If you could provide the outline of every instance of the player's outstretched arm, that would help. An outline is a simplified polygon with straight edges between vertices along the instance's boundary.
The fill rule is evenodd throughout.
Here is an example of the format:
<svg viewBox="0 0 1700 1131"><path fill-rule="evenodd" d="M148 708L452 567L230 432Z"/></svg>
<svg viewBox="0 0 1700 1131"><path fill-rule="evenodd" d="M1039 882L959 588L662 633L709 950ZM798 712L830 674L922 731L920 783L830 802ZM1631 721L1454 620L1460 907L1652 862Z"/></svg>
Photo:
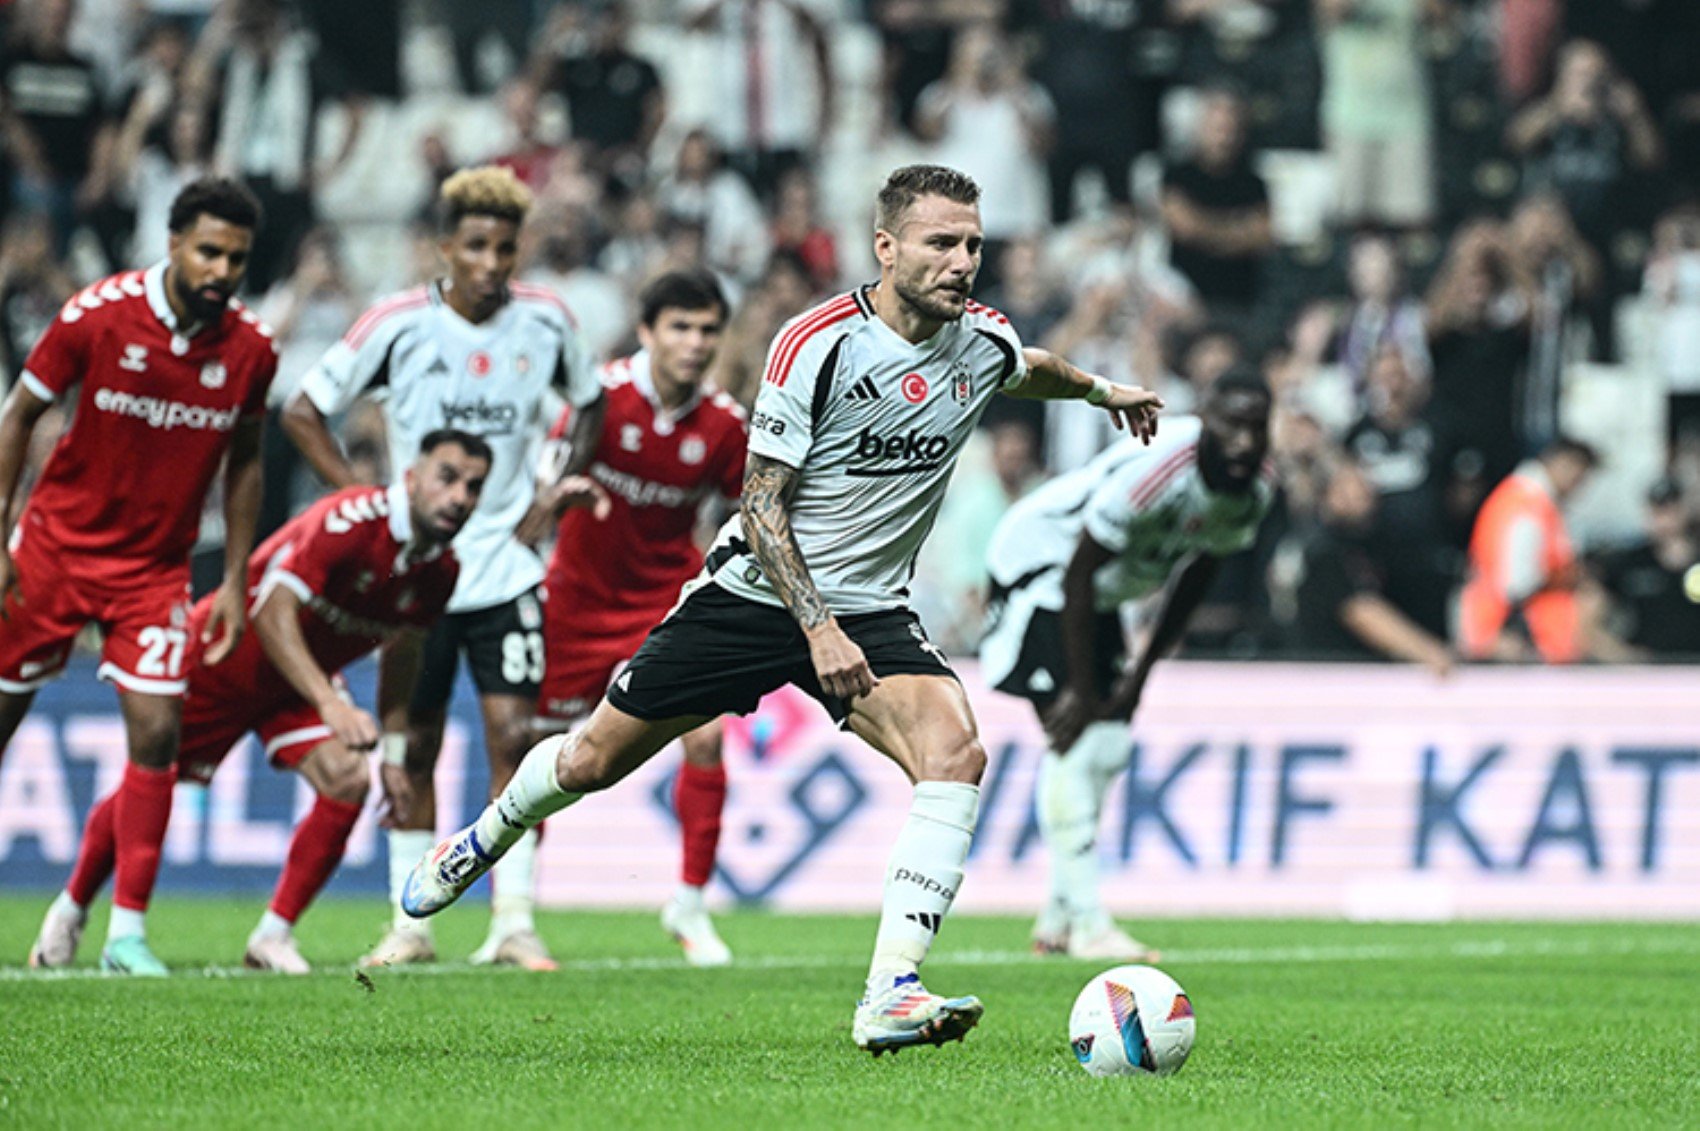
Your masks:
<svg viewBox="0 0 1700 1131"><path fill-rule="evenodd" d="M31 391L22 380L13 385L0 408L0 616L4 616L7 607L14 598L18 579L7 547L14 522L14 500L26 457L30 437L36 425L52 404Z"/></svg>
<svg viewBox="0 0 1700 1131"><path fill-rule="evenodd" d="M778 596L806 634L817 675L825 692L843 699L870 692L877 682L860 648L840 629L811 577L790 524L787 507L798 477L797 469L779 461L750 452L741 503L742 528L754 554Z"/></svg>
<svg viewBox="0 0 1700 1131"><path fill-rule="evenodd" d="M261 503L263 471L260 455L263 417L238 422L227 457L224 504L226 527L224 576L214 597L202 642L211 644L204 655L207 665L217 665L233 650L245 627L247 560L253 546Z"/></svg>
<svg viewBox="0 0 1700 1131"><path fill-rule="evenodd" d="M313 706L335 737L354 750L368 750L378 743L379 734L376 722L371 715L343 699L327 674L313 657L300 627L301 599L295 591L284 585L275 585L254 614L254 629L268 658L295 691Z"/></svg>
<svg viewBox="0 0 1700 1131"><path fill-rule="evenodd" d="M1148 443L1156 435L1158 414L1163 406L1162 397L1139 386L1117 384L1103 377L1086 373L1062 358L1046 350L1028 347L1022 351L1029 372L1020 382L1006 388L1008 395L1030 399L1081 399L1108 412L1117 429L1124 428Z"/></svg>

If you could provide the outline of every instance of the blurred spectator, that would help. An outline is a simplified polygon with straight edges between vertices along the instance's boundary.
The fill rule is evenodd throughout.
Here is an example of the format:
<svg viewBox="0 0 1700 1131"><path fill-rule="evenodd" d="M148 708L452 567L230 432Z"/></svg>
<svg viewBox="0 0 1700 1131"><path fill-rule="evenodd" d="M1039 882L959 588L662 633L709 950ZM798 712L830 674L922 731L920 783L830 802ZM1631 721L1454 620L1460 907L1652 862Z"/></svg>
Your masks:
<svg viewBox="0 0 1700 1131"><path fill-rule="evenodd" d="M924 89L947 73L953 39L961 27L998 20L1003 16L1004 0L870 0L868 11L882 38L882 95L886 110L884 117L890 123L912 132L915 127L914 114L919 96Z"/></svg>
<svg viewBox="0 0 1700 1131"><path fill-rule="evenodd" d="M348 123L339 152L324 171L314 169L316 121L324 100L343 97L342 79L318 68L312 36L291 19L282 0L227 0L207 26L196 48L195 71L202 75L221 70L219 81L193 80L216 93L218 105L214 165L220 172L243 179L261 200L265 219L254 239L245 284L252 293L265 293L294 258L297 243L314 224L314 186L333 175L357 145L364 118L364 101L345 99Z"/></svg>
<svg viewBox="0 0 1700 1131"><path fill-rule="evenodd" d="M1683 442L1700 443L1700 204L1688 202L1662 216L1654 232L1654 246L1645 270L1644 292L1659 315L1657 327L1657 364L1667 392L1667 442L1673 455Z"/></svg>
<svg viewBox="0 0 1700 1131"><path fill-rule="evenodd" d="M1661 141L1638 90L1616 73L1608 56L1595 43L1580 40L1567 43L1560 52L1551 93L1518 113L1506 128L1506 143L1511 153L1522 158L1525 189L1556 191L1567 206L1579 230L1597 248L1606 248L1617 231L1635 217L1636 174L1654 169L1661 161Z"/></svg>
<svg viewBox="0 0 1700 1131"><path fill-rule="evenodd" d="M104 119L101 87L94 66L69 48L68 35L76 0L25 0L19 3L13 33L0 56L0 130L11 175L11 207L45 213L53 224L55 253L63 257L80 215L104 197L104 156L96 151Z"/></svg>
<svg viewBox="0 0 1700 1131"><path fill-rule="evenodd" d="M973 25L958 32L946 77L928 86L921 94L915 113L916 135L933 144L933 160L970 174L982 189L980 210L986 245L981 281L994 283L1000 248L1011 239L1040 232L1047 223L1044 162L1056 124L1055 112L1048 95L1022 72L1019 56L991 25Z"/></svg>
<svg viewBox="0 0 1700 1131"><path fill-rule="evenodd" d="M1344 317L1338 338L1338 356L1361 408L1368 385L1369 369L1372 362L1386 347L1399 350L1410 373L1427 380L1431 365L1421 303L1405 293L1397 253L1391 238L1367 234L1352 240L1348 262L1348 276L1352 301Z"/></svg>
<svg viewBox="0 0 1700 1131"><path fill-rule="evenodd" d="M1421 663L1442 678L1450 673L1455 659L1443 639L1416 622L1389 599L1386 589L1387 563L1372 538L1376 524L1377 494L1367 475L1350 461L1341 461L1333 468L1322 496L1321 524L1304 548L1302 577L1297 590L1294 646L1308 657L1340 659L1387 659Z"/></svg>
<svg viewBox="0 0 1700 1131"><path fill-rule="evenodd" d="M836 237L820 220L816 187L812 174L804 167L790 169L780 178L772 228L772 243L775 251L794 254L807 266L816 291L826 291L838 286L840 271Z"/></svg>
<svg viewBox="0 0 1700 1131"><path fill-rule="evenodd" d="M1204 97L1193 157L1165 170L1161 202L1163 218L1171 236L1173 265L1192 283L1207 306L1229 315L1250 311L1258 298L1262 263L1274 246L1268 188L1247 159L1243 104L1236 94L1215 90Z"/></svg>
<svg viewBox="0 0 1700 1131"><path fill-rule="evenodd" d="M1130 282L1118 276L1104 276L1081 287L1066 317L1056 325L1042 345L1084 370L1120 383L1137 383L1139 369L1137 319ZM1118 437L1113 424L1104 413L1089 414L1067 411L1066 402L1044 402L1043 463L1055 475L1083 466Z"/></svg>
<svg viewBox="0 0 1700 1131"><path fill-rule="evenodd" d="M1591 312L1596 339L1610 334L1610 307L1595 302L1601 295L1601 268L1598 254L1580 237L1561 201L1552 195L1538 195L1520 203L1509 222L1509 243L1515 271L1525 283L1531 302L1530 333L1531 352L1525 375L1521 411L1521 432L1526 451L1542 450L1557 434L1564 371L1572 358L1571 330L1577 325L1576 316ZM1598 345L1609 354L1609 341Z"/></svg>
<svg viewBox="0 0 1700 1131"><path fill-rule="evenodd" d="M1061 225L1074 217L1077 182L1083 172L1096 171L1112 206L1130 209L1133 159L1142 151L1158 148L1157 85L1139 72L1140 30L1162 18L1159 5L1128 3L1105 4L1087 0L1039 0L1031 23L1041 45L1032 71L1052 99L1056 121L1067 124L1055 134L1048 165L1051 221Z"/></svg>
<svg viewBox="0 0 1700 1131"><path fill-rule="evenodd" d="M1594 567L1612 603L1614 612L1625 622L1623 636L1629 645L1657 658L1694 657L1700 653L1700 542L1696 538L1692 515L1678 483L1661 478L1646 495L1645 540L1638 545L1599 557Z"/></svg>
<svg viewBox="0 0 1700 1131"><path fill-rule="evenodd" d="M587 213L555 202L540 202L528 219L526 236L533 242L523 280L548 287L567 305L592 356L599 362L612 357L631 332L632 304L616 280L593 265L593 220Z"/></svg>
<svg viewBox="0 0 1700 1131"><path fill-rule="evenodd" d="M1522 456L1516 397L1517 385L1529 356L1530 302L1519 284L1504 231L1495 221L1474 221L1459 230L1428 293L1426 307L1433 367L1435 416L1459 446L1455 473L1478 484L1478 499L1516 466Z"/></svg>
<svg viewBox="0 0 1700 1131"><path fill-rule="evenodd" d="M1470 659L1521 659L1528 653L1522 638L1525 633L1539 657L1548 663L1571 663L1584 658L1587 640L1577 591L1580 580L1576 554L1562 509L1599 463L1595 450L1578 441L1561 437L1497 486L1479 511L1469 549L1470 576L1460 596L1459 650Z"/></svg>
<svg viewBox="0 0 1700 1131"><path fill-rule="evenodd" d="M723 165L722 157L708 132L699 129L689 132L682 141L673 169L661 181L657 190L657 203L668 218L700 225L703 233L704 257L707 265L744 283L752 282L759 274L769 254L768 224L756 197L745 179Z"/></svg>
<svg viewBox="0 0 1700 1131"><path fill-rule="evenodd" d="M279 353L277 373L267 397L269 407L277 408L294 392L303 374L339 340L360 314L362 305L349 282L336 232L322 226L311 231L299 242L295 270L262 297L256 312L272 328ZM280 427L277 412L266 417L263 451L264 488L257 537L259 541L283 524L311 497L311 487L301 482L304 465L299 451Z"/></svg>
<svg viewBox="0 0 1700 1131"><path fill-rule="evenodd" d="M531 34L532 0L441 0L439 11L451 38L457 74L461 88L466 94L482 94L498 89L512 74L514 67L526 57L528 40ZM358 7L368 0L358 0Z"/></svg>
<svg viewBox="0 0 1700 1131"><path fill-rule="evenodd" d="M629 49L630 17L626 3L618 1L594 5L564 3L557 6L541 39L542 48L530 67L533 79L543 90L559 94L567 105L571 121L571 136L593 146L594 165L632 187L640 183L649 161L650 149L666 115L665 93L656 66ZM476 11L476 4L462 5Z"/></svg>
<svg viewBox="0 0 1700 1131"><path fill-rule="evenodd" d="M15 381L31 348L77 287L54 253L52 220L39 213L13 213L0 233L0 381L7 389Z"/></svg>
<svg viewBox="0 0 1700 1131"><path fill-rule="evenodd" d="M1066 293L1046 262L1044 242L1035 236L1011 241L1001 252L996 284L981 291L983 302L1009 317L1024 340L1042 341L1068 313L1069 305Z"/></svg>
<svg viewBox="0 0 1700 1131"><path fill-rule="evenodd" d="M1165 381L1161 386L1169 411L1191 412L1204 402L1217 379L1230 370L1241 365L1245 358L1244 345L1237 335L1224 325L1212 324L1190 333L1179 334L1174 370L1178 381Z"/></svg>
<svg viewBox="0 0 1700 1131"><path fill-rule="evenodd" d="M314 36L323 69L339 77L340 94L346 96L363 95L389 100L402 97L401 62L403 0L299 0L305 25ZM481 1L476 4L456 4L452 7L473 9L484 26L500 22L507 11L530 4L530 0L496 0L495 4ZM524 49L515 44L516 57Z"/></svg>
<svg viewBox="0 0 1700 1131"><path fill-rule="evenodd" d="M1422 20L1440 15L1439 0L1313 0L1321 41L1324 80L1321 116L1324 137L1335 164L1339 220L1349 225L1370 223L1410 228L1428 224L1433 214L1432 112L1426 63L1421 50Z"/></svg>
<svg viewBox="0 0 1700 1131"><path fill-rule="evenodd" d="M610 238L599 254L598 266L617 281L626 292L633 295L655 273L665 251L662 229L662 214L655 198L645 192L633 192L616 201L612 209Z"/></svg>
<svg viewBox="0 0 1700 1131"><path fill-rule="evenodd" d="M151 97L136 101L114 148L113 168L136 218L130 241L128 260L137 266L163 261L168 251L170 205L180 191L209 171L210 147L206 120L200 107L182 102L166 105L157 124L152 115Z"/></svg>
<svg viewBox="0 0 1700 1131"><path fill-rule="evenodd" d="M492 162L507 167L535 194L541 195L548 187L555 160L561 149L541 137L537 88L528 83L516 82L507 85L502 92L502 105L513 133L512 146Z"/></svg>
<svg viewBox="0 0 1700 1131"><path fill-rule="evenodd" d="M704 36L712 45L711 68L717 84L708 126L731 166L746 176L764 200L772 200L783 174L810 161L829 130L834 111L832 59L823 22L832 10L818 0L686 0L679 13L688 31Z"/></svg>
<svg viewBox="0 0 1700 1131"><path fill-rule="evenodd" d="M817 294L806 266L792 253L778 252L770 260L761 277L744 302L736 306L716 357L712 381L747 409L752 408L762 377L768 350L782 325L808 309Z"/></svg>
<svg viewBox="0 0 1700 1131"><path fill-rule="evenodd" d="M1343 447L1374 486L1379 497L1377 539L1386 568L1383 575L1388 596L1404 613L1435 636L1447 636L1449 598L1461 572L1450 506L1452 457L1448 438L1424 414L1430 391L1427 377L1412 371L1402 352L1389 345L1376 355L1370 372L1369 411L1346 434Z"/></svg>

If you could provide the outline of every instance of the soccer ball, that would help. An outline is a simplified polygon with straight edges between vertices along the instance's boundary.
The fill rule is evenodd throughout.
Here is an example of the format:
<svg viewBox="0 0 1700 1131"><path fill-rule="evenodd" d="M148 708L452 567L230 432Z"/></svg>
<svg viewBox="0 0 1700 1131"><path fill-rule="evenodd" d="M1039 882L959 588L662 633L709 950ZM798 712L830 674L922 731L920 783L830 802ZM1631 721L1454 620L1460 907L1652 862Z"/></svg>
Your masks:
<svg viewBox="0 0 1700 1131"><path fill-rule="evenodd" d="M1078 995L1070 1015L1069 1038L1077 1061L1093 1076L1166 1076L1178 1071L1187 1060L1194 1041L1196 1027L1192 1003L1182 988L1170 976L1151 966L1127 965L1110 969L1092 979Z"/></svg>

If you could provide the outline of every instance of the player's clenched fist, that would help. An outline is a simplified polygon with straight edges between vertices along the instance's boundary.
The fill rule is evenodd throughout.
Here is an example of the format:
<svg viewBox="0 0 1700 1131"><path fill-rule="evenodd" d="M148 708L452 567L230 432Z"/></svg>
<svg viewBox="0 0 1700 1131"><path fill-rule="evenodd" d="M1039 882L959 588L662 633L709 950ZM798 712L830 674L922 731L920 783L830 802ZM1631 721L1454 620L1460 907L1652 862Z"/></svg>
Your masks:
<svg viewBox="0 0 1700 1131"><path fill-rule="evenodd" d="M831 620L807 632L812 663L824 692L846 700L870 692L878 683L861 649L844 633L835 620Z"/></svg>

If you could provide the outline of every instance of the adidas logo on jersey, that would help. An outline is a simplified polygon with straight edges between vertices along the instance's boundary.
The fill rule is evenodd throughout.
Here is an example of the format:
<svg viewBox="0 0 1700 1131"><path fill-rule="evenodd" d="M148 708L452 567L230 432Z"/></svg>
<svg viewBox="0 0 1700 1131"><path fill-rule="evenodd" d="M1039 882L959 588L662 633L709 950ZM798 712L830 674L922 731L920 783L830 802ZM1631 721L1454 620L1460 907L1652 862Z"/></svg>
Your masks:
<svg viewBox="0 0 1700 1131"><path fill-rule="evenodd" d="M865 375L854 384L843 398L848 401L871 401L881 399L882 395L878 387L871 376Z"/></svg>

